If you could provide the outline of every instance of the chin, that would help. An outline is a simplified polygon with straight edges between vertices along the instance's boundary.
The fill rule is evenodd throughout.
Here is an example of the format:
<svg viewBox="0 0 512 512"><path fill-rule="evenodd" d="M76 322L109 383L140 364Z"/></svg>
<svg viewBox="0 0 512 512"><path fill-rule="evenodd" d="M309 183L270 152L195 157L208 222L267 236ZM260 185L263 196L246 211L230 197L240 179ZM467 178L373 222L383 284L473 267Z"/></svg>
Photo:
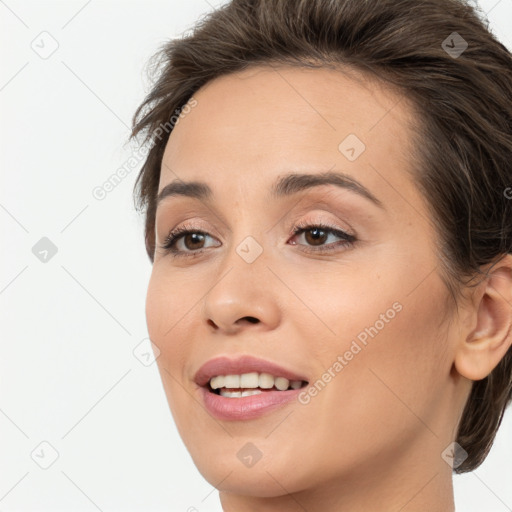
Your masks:
<svg viewBox="0 0 512 512"><path fill-rule="evenodd" d="M201 474L209 483L220 491L247 496L266 498L277 497L292 492L296 492L302 489L300 475L295 474L291 468L297 468L299 461L291 461L283 464L266 463L261 460L252 467L246 467L237 460L235 464L229 456L223 460L215 462L201 458L200 460L194 459L195 464Z"/></svg>
<svg viewBox="0 0 512 512"><path fill-rule="evenodd" d="M223 434L203 431L200 438L191 435L191 430L183 439L194 463L203 477L213 486L222 491L230 493L263 498L277 497L285 494L299 492L324 479L328 468L320 460L318 465L305 451L303 436L298 433L295 440L291 431L284 429L281 436L275 435L277 431L266 438L269 430L265 429L264 433L256 435L234 435L230 438L223 430ZM314 451L309 446L308 453Z"/></svg>

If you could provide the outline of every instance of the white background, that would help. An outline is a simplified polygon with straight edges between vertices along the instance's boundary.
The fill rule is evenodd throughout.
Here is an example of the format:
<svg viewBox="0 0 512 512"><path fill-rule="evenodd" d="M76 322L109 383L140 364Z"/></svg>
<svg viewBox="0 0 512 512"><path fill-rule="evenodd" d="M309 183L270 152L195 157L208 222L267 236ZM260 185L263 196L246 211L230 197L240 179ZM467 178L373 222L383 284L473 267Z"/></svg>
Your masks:
<svg viewBox="0 0 512 512"><path fill-rule="evenodd" d="M0 69L1 151L0 223L3 235L0 274L0 324L2 328L0 370L0 511L57 510L92 511L221 511L217 491L200 476L176 432L155 364L146 367L132 353L140 342L139 355L147 348L144 308L146 289L151 269L143 244L143 218L134 211L131 192L140 164L102 200L93 198L92 189L103 184L133 153L127 142L131 117L148 89L143 67L161 43L190 29L200 16L223 2L219 0L115 1L0 1L2 65ZM457 512L512 512L512 414L509 410L488 460L476 472L455 478ZM512 50L512 0L480 0L481 9L489 13L492 31ZM45 263L36 258L31 248L43 237L49 238L59 251ZM32 49L44 36L46 49L58 43L58 50L45 60ZM43 441L52 444L59 457L47 470L38 465L51 463L51 449Z"/></svg>

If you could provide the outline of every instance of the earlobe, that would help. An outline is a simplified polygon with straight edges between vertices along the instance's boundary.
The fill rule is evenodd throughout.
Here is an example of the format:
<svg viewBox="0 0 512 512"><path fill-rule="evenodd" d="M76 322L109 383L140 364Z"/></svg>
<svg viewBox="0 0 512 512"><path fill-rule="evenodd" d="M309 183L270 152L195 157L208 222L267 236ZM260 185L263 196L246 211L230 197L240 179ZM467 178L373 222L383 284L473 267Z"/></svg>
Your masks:
<svg viewBox="0 0 512 512"><path fill-rule="evenodd" d="M484 281L478 288L477 296L478 300L473 304L473 328L466 332L462 332L463 336L456 349L454 365L457 371L463 376L471 380L476 381L486 378L500 362L512 345L512 255L508 254L495 264Z"/></svg>

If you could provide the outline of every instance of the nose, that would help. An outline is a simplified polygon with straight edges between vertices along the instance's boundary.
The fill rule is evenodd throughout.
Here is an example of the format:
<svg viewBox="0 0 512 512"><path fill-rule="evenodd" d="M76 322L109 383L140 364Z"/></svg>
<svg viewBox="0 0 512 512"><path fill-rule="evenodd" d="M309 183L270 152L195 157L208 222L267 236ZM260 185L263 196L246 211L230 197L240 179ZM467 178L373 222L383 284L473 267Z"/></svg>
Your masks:
<svg viewBox="0 0 512 512"><path fill-rule="evenodd" d="M246 329L252 329L258 332L275 329L279 324L281 317L279 294L278 280L268 268L265 260L262 256L250 263L243 260L234 249L227 259L220 277L205 296L203 304L203 316L210 329L216 332L227 334L236 334Z"/></svg>

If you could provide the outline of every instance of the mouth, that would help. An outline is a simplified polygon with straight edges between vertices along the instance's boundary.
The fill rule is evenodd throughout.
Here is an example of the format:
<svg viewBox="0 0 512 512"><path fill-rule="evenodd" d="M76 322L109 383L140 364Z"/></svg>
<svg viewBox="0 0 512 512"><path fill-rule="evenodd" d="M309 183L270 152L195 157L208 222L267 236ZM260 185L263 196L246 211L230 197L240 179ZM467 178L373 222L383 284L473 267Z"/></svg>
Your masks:
<svg viewBox="0 0 512 512"><path fill-rule="evenodd" d="M215 417L222 420L246 420L253 419L281 407L295 399L298 395L309 383L308 379L302 375L269 361L245 355L234 359L226 357L221 357L213 359L204 364L196 373L194 380L199 386L203 402L207 410Z"/></svg>
<svg viewBox="0 0 512 512"><path fill-rule="evenodd" d="M267 373L250 372L242 374L216 375L209 380L206 387L212 393L228 398L238 398L276 391L296 390L301 388L307 386L308 382L304 380L290 380L282 376L277 376Z"/></svg>

